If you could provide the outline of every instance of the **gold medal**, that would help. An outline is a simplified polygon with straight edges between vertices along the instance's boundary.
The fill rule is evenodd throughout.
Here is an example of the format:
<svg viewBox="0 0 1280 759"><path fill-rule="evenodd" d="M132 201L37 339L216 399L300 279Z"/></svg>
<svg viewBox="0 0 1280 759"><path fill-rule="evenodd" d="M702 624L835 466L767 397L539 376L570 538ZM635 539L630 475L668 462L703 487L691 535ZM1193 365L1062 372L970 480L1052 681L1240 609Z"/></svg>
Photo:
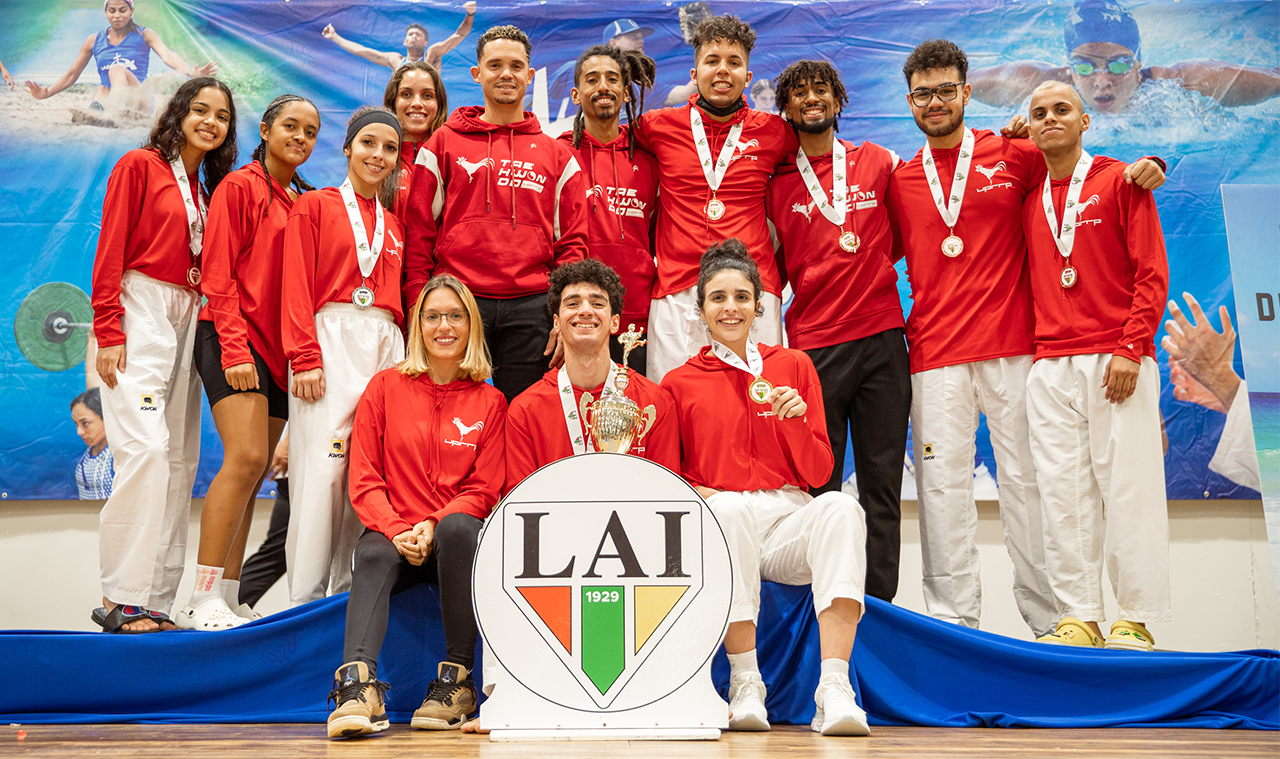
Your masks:
<svg viewBox="0 0 1280 759"><path fill-rule="evenodd" d="M706 207L706 214L708 219L712 221L717 221L724 217L726 211L726 207L724 203L713 197L708 203Z"/></svg>
<svg viewBox="0 0 1280 759"><path fill-rule="evenodd" d="M1064 289L1068 289L1074 286L1078 280L1078 274L1076 269L1071 266L1067 266L1061 271L1060 278L1060 284Z"/></svg>
<svg viewBox="0 0 1280 759"><path fill-rule="evenodd" d="M860 239L854 232L843 232L839 238L839 245L845 251L851 253L856 253L860 247Z"/></svg>
<svg viewBox="0 0 1280 759"><path fill-rule="evenodd" d="M964 244L960 237L951 234L941 243L941 250L946 257L953 258L958 256L963 252Z"/></svg>
<svg viewBox="0 0 1280 759"><path fill-rule="evenodd" d="M765 404L769 402L766 399L773 389L773 385L767 380L761 377L757 377L748 385L748 397L753 401L759 404Z"/></svg>

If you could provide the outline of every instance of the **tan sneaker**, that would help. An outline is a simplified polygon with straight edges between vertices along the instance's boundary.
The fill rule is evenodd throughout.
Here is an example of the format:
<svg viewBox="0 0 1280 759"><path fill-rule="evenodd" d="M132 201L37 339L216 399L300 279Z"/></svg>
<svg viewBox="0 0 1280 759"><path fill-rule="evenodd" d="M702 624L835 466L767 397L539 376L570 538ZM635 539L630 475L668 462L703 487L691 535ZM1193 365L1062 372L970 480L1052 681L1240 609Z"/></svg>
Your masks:
<svg viewBox="0 0 1280 759"><path fill-rule="evenodd" d="M1154 651L1154 639L1148 630L1141 624L1121 619L1114 623L1104 643L1105 648L1138 651Z"/></svg>
<svg viewBox="0 0 1280 759"><path fill-rule="evenodd" d="M337 704L327 720L327 730L329 738L352 737L385 730L390 726L384 705L383 694L389 686L370 676L367 664L359 661L342 665L335 673L334 687L328 698Z"/></svg>
<svg viewBox="0 0 1280 759"><path fill-rule="evenodd" d="M458 729L471 713L476 710L477 696L475 686L468 670L460 665L442 661L438 666L438 678L430 683L427 695L419 709L415 711L411 721L412 727L425 730L445 730Z"/></svg>

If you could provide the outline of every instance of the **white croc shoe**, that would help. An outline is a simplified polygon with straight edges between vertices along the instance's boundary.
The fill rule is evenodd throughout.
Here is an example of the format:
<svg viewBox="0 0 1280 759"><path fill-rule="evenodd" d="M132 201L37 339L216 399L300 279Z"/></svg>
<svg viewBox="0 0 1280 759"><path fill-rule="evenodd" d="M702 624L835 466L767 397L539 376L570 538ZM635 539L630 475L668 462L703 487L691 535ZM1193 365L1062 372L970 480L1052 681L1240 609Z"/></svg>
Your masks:
<svg viewBox="0 0 1280 759"><path fill-rule="evenodd" d="M212 597L193 607L189 605L182 608L175 616L175 622L178 627L184 629L204 631L214 631L225 630L240 626L250 621L234 613L227 605L224 599L220 597Z"/></svg>
<svg viewBox="0 0 1280 759"><path fill-rule="evenodd" d="M868 736L870 732L865 711L857 705L854 692L847 676L840 674L829 674L821 677L815 693L816 713L811 725L813 730L825 736Z"/></svg>
<svg viewBox="0 0 1280 759"><path fill-rule="evenodd" d="M240 604L232 611L238 616L248 621L255 621L263 618L262 615L257 612L247 604Z"/></svg>
<svg viewBox="0 0 1280 759"><path fill-rule="evenodd" d="M729 729L735 731L770 731L770 725L767 718L766 697L766 688L759 672L743 672L732 680L729 687L730 702L729 707L731 714L729 722Z"/></svg>

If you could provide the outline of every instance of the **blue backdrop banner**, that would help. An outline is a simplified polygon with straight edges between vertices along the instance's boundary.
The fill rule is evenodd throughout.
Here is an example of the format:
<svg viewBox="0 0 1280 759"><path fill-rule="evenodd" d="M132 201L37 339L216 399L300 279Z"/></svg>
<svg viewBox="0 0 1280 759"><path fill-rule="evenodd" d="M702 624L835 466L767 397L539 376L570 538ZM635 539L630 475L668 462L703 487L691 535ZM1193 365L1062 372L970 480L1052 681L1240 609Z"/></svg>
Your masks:
<svg viewBox="0 0 1280 759"><path fill-rule="evenodd" d="M318 146L301 173L317 186L338 184L345 169L339 145L347 116L360 104L379 103L391 71L377 62L404 56L407 24L422 23L432 44L466 33L442 58L443 79L453 108L482 100L470 73L478 35L493 24L514 23L530 33L538 76L528 103L554 135L566 129L576 110L568 100L572 62L582 50L605 39L616 21L631 19L658 65L658 84L647 104L681 101L694 56L682 29L704 14L733 12L758 31L748 98L759 108L773 107L772 78L801 57L829 59L841 72L851 98L838 132L845 140L872 140L910 158L924 142L908 111L901 69L909 50L928 37L948 37L968 52L974 95L966 113L969 126L996 129L1027 108L1027 82L1048 76L1072 77L1064 28L1074 12L1070 2L1037 4L1007 0L763 2L569 2L565 0L482 0L469 30L462 4L437 0L311 0L300 2L150 0L137 6L135 22L157 33L167 54L132 63L143 80L145 108L158 108L186 77L171 66L214 63L235 93L243 158L257 143L259 114L274 96L288 91L314 99L324 118ZM10 5L0 37L0 60L20 87L0 87L0 331L14 338L0 341L0 435L0 498L75 498L74 467L82 451L67 406L85 387L86 308L106 181L116 160L146 139L150 116L113 118L107 127L91 106L100 78L96 62L77 70L81 53L108 26L99 0L50 0ZM1097 89L1107 75L1074 76L1095 118L1085 148L1127 161L1153 153L1168 162L1168 183L1155 193L1170 253L1171 296L1189 313L1188 295L1204 307L1211 328L1222 332L1218 306L1236 316L1219 185L1275 183L1275 144L1280 135L1280 10L1274 2L1186 1L1111 5L1116 18L1132 18L1128 51L1106 65L1140 72L1112 91ZM1225 408L1195 376L1171 363L1163 329L1157 337L1167 449L1165 461L1170 498L1258 498L1256 488L1210 469L1226 420ZM207 409L196 495L203 495L222 455ZM990 445L981 441L978 462L994 472ZM72 84L51 97L38 97L65 75ZM905 275L899 279L904 310L912 305ZM1232 369L1245 375L1237 346ZM367 58L347 51L363 45Z"/></svg>

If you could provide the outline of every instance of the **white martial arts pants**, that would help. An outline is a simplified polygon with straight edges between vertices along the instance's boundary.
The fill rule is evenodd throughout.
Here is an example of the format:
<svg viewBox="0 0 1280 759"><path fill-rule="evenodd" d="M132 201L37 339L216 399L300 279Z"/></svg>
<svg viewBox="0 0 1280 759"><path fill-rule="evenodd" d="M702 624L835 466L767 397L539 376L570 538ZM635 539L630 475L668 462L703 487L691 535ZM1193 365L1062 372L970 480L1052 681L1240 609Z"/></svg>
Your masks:
<svg viewBox="0 0 1280 759"><path fill-rule="evenodd" d="M290 515L286 549L291 604L295 606L350 589L352 555L363 528L350 504L347 479L350 436L358 402L372 375L401 361L405 355L403 337L391 313L378 307L362 310L353 305L332 303L324 305L315 316L316 334L321 350L326 389L319 401L307 402L289 395L290 429L289 451Z"/></svg>
<svg viewBox="0 0 1280 759"><path fill-rule="evenodd" d="M696 296L696 287L650 301L646 377L659 384L667 372L683 364L710 343L709 333L702 319ZM770 345L783 345L781 299L777 296L764 291L761 298L765 313L753 321L751 337L759 343Z"/></svg>
<svg viewBox="0 0 1280 759"><path fill-rule="evenodd" d="M798 488L744 492L722 491L706 499L728 541L732 563L733 583L729 622L756 621L759 613L761 579L791 585L812 584L815 613L821 613L837 598L848 598L862 604L866 566L865 514L855 499L841 492L830 492L814 498Z"/></svg>
<svg viewBox="0 0 1280 759"><path fill-rule="evenodd" d="M115 603L141 606L167 614L171 610L184 567L192 487L199 459L201 407L199 377L192 364L200 297L193 292L131 270L122 276L120 301L124 311L122 326L125 336L125 369L117 372L116 388L101 387L106 435L114 457L115 477L111 494L100 514L100 559L103 596Z"/></svg>
<svg viewBox="0 0 1280 759"><path fill-rule="evenodd" d="M1106 400L1102 380L1112 354L1089 354L1037 360L1028 377L1027 403L1032 432L1031 445L1043 502L1046 533L1046 556L1059 615L1100 622L1105 619L1101 586L1104 555L1122 619L1144 623L1171 619L1168 543L1168 520L1160 423L1158 366L1151 357L1143 357L1134 395L1117 405Z"/></svg>
<svg viewBox="0 0 1280 759"><path fill-rule="evenodd" d="M1042 509L1032 461L1025 401L1026 379L1032 363L1031 356L1017 356L954 365L913 373L911 419L921 538L924 601L930 616L976 629L979 625L981 606L980 567L976 536L978 523L973 488L975 437L980 414L985 412L997 465L999 503L1005 543L1014 567L1014 598L1024 620L1037 636L1053 632L1058 618L1045 564Z"/></svg>

